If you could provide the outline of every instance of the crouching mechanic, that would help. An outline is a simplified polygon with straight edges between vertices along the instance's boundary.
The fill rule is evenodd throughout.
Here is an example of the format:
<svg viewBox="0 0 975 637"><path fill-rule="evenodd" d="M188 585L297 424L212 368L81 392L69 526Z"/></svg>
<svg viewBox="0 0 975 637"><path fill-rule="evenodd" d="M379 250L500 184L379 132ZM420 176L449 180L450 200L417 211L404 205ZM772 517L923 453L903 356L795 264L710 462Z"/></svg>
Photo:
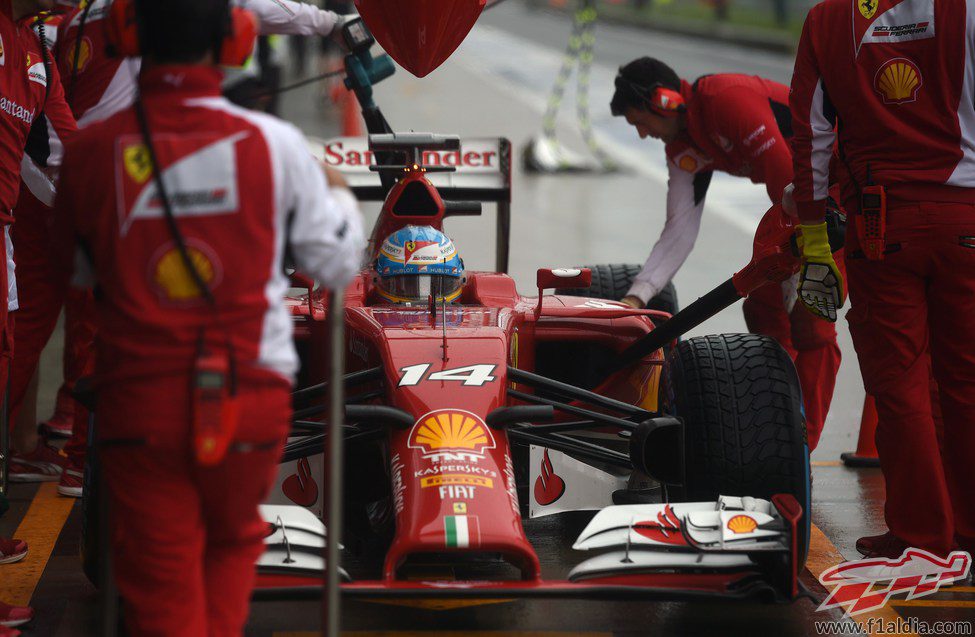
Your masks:
<svg viewBox="0 0 975 637"><path fill-rule="evenodd" d="M975 456L975 228L975 107L970 99L975 62L973 6L962 2L905 2L869 3L846 0L827 0L809 10L798 47L791 98L794 130L795 197L803 235L803 261L800 298L814 311L827 315L844 301L843 279L824 248L823 214L831 163L825 152L838 136L845 208L851 213L847 243L849 293L852 305L847 317L867 392L875 396L878 414L876 445L886 485L885 518L890 532L857 540L857 549L866 555L897 558L908 545L943 555L956 546L975 554L975 500L971 492L972 460ZM928 380L928 355L939 390L943 427L943 448L939 450ZM906 32L891 25L916 25Z"/></svg>
<svg viewBox="0 0 975 637"><path fill-rule="evenodd" d="M650 136L664 141L669 173L665 227L623 302L641 308L667 285L690 254L699 232L705 197L714 170L719 170L765 184L772 204L780 202L785 187L792 181L792 158L786 138L792 136L787 86L755 76L720 74L702 76L692 86L661 61L644 56L620 68L611 105L612 115L625 117L643 139ZM795 295L792 281L781 286L767 285L747 296L742 307L749 331L773 337L794 359L803 392L809 449L817 447L830 405L841 357L833 324L817 320L800 307L794 307Z"/></svg>
<svg viewBox="0 0 975 637"><path fill-rule="evenodd" d="M298 364L283 296L289 285L283 269L285 256L328 288L343 287L359 268L364 242L357 202L336 173L329 173L329 185L297 129L268 116L237 108L220 96L221 73L214 63L245 47L226 0L134 0L137 33L124 32L119 48L126 55L144 54L135 105L83 130L67 148L56 205L55 253L68 273L76 244L97 282L97 412L102 463L109 491L115 570L130 632L139 635L240 635L266 529L256 508L270 489L290 422L290 388Z"/></svg>

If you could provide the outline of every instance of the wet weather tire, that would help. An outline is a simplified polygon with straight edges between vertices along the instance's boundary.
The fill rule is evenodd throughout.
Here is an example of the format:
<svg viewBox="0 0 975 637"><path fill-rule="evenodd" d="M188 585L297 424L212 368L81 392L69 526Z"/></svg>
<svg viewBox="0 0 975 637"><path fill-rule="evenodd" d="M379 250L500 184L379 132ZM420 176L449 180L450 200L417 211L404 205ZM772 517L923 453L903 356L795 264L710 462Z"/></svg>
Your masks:
<svg viewBox="0 0 975 637"><path fill-rule="evenodd" d="M670 385L675 401L676 415L683 419L685 430L685 488L677 496L688 501L713 500L720 495L757 497L767 499L778 493L792 494L803 508L804 516L799 528L800 563L804 562L809 539L810 473L800 386L793 363L787 353L770 337L751 334L726 334L691 338L681 341L668 359Z"/></svg>

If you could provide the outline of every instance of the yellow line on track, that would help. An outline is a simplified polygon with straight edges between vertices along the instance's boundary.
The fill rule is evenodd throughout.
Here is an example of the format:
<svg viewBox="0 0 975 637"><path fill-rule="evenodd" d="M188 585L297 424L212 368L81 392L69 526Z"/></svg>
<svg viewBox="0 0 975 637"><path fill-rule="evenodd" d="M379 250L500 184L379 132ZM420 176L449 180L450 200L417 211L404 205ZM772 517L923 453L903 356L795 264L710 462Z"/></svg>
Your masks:
<svg viewBox="0 0 975 637"><path fill-rule="evenodd" d="M811 531L809 554L805 566L818 581L824 571L845 561L844 557L821 530L816 526L812 524ZM856 615L855 619L865 634L872 635L886 634L878 631L870 630L875 624L878 629L890 622L896 622L901 616L889 606L894 604L890 604L882 608ZM916 636L915 632L906 631L897 634L908 637ZM868 625L868 620L872 618L883 620Z"/></svg>
<svg viewBox="0 0 975 637"><path fill-rule="evenodd" d="M809 464L814 467L834 467L843 466L843 463L840 461L813 461Z"/></svg>
<svg viewBox="0 0 975 637"><path fill-rule="evenodd" d="M0 566L0 599L9 604L20 606L29 605L35 589L44 571L57 540L76 499L57 495L57 482L48 482L41 485L14 536L27 542L29 546L29 552L26 558L18 563Z"/></svg>
<svg viewBox="0 0 975 637"><path fill-rule="evenodd" d="M528 630L446 630L442 631L434 630L345 630L341 633L347 637L499 637L503 635L515 637L612 637L613 633L603 633L539 630L532 631ZM309 631L299 632L281 632L273 633L273 637L320 637L321 633Z"/></svg>
<svg viewBox="0 0 975 637"><path fill-rule="evenodd" d="M484 605L510 603L516 601L515 599L489 599L444 599L440 600L432 599L369 599L359 600L367 603L371 603L396 606L417 608L434 611L445 611Z"/></svg>
<svg viewBox="0 0 975 637"><path fill-rule="evenodd" d="M975 608L975 601L939 600L919 600L894 600L887 603L891 606L902 607L930 607L953 608ZM940 591L941 592L952 592L951 587Z"/></svg>

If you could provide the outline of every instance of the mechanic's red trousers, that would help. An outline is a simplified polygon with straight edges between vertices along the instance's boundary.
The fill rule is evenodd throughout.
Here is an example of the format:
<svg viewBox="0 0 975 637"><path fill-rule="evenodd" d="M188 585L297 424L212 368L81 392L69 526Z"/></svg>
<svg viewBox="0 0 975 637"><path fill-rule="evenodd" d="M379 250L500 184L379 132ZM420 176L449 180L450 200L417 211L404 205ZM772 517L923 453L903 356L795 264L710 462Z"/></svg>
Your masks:
<svg viewBox="0 0 975 637"><path fill-rule="evenodd" d="M890 531L910 545L941 554L948 552L956 539L964 550L975 551L975 498L972 493L972 464L975 459L975 205L939 202L892 205L888 212L887 229L888 253L881 262L858 258L859 241L853 232L848 244L848 280L852 307L847 316L866 390L875 396L878 412L876 443L886 485L885 517ZM939 388L944 431L943 455L939 450L932 410L928 355L930 348L930 365Z"/></svg>
<svg viewBox="0 0 975 637"><path fill-rule="evenodd" d="M777 284L767 284L751 293L743 302L743 313L749 331L774 338L789 354L795 363L803 396L808 443L810 452L816 448L822 433L834 390L836 377L841 361L841 351L837 343L836 330L832 323L816 318L797 303L791 312L787 313L783 300L782 287ZM842 269L842 258L838 255L838 263Z"/></svg>
<svg viewBox="0 0 975 637"><path fill-rule="evenodd" d="M114 568L130 634L142 636L228 637L241 635L247 618L250 594L255 580L255 563L262 551L266 530L257 507L266 497L274 480L282 447L290 426L290 386L280 376L258 382L240 382L238 391L241 419L236 439L249 447L231 450L220 464L206 469L197 465L191 452L189 381L188 377L150 378L111 384L101 389L96 413L100 452L109 493Z"/></svg>
<svg viewBox="0 0 975 637"><path fill-rule="evenodd" d="M58 392L54 414L62 413L72 416L72 434L62 450L71 462L71 468L79 469L83 467L87 449L88 427L88 411L75 401L71 394L77 381L94 373L95 369L94 343L95 337L94 312L94 300L92 292L86 289L70 288L65 299L65 347L63 355L63 382Z"/></svg>
<svg viewBox="0 0 975 637"><path fill-rule="evenodd" d="M10 421L14 423L21 408L31 379L37 368L41 354L55 328L64 300L65 314L65 348L63 360L64 382L58 394L59 408L80 408L70 397L70 392L78 378L92 373L94 366L93 296L89 290L71 289L63 299L57 289L50 259L50 227L53 221L53 211L38 200L26 189L22 190L15 213L16 222L12 227L11 237L15 247L19 304L17 329L14 333L16 355L11 366ZM72 462L80 467L83 463L88 418L82 413L65 450Z"/></svg>

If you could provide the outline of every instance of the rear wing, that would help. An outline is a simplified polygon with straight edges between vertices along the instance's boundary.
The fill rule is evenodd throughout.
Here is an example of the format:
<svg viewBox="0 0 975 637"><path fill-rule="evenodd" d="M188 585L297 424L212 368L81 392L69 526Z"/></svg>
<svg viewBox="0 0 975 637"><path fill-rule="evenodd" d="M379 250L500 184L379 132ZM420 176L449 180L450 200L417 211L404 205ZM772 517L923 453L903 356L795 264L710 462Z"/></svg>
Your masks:
<svg viewBox="0 0 975 637"><path fill-rule="evenodd" d="M511 202L511 142L505 138L473 137L460 139L460 150L424 150L421 164L425 166L450 166L456 168L456 172L431 172L428 177L444 199ZM309 144L313 154L329 166L341 172L358 198L364 201L383 201L387 192L382 188L379 174L370 170L369 165L375 165L375 153L369 149L368 137L338 137L329 139L309 138Z"/></svg>
<svg viewBox="0 0 975 637"><path fill-rule="evenodd" d="M511 144L509 139L498 137L461 138L459 150L423 150L421 165L432 167L450 166L457 169L453 172L430 172L427 177L445 200L471 200L497 203L496 271L507 273L510 229L511 181ZM387 193L379 173L369 168L376 165L375 152L370 150L368 137L339 137L328 139L309 137L308 144L312 153L326 165L337 170L346 178L352 191L360 201L384 201ZM405 158L407 153L397 153Z"/></svg>

